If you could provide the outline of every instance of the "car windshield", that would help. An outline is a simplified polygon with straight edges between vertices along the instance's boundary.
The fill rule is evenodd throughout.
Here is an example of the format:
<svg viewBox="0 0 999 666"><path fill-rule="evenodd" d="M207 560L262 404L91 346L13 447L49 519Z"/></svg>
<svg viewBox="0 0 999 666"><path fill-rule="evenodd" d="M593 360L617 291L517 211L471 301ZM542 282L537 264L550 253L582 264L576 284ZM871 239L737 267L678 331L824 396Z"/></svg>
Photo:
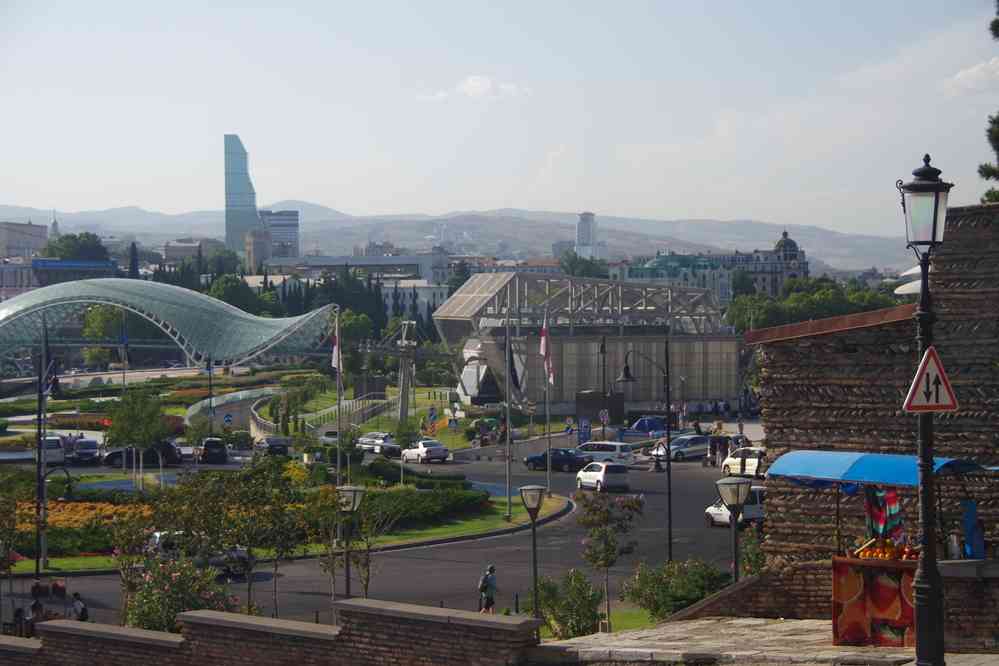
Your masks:
<svg viewBox="0 0 999 666"><path fill-rule="evenodd" d="M61 449L61 442L57 441L50 440L45 442L45 448L50 450L55 449Z"/></svg>
<svg viewBox="0 0 999 666"><path fill-rule="evenodd" d="M628 470L626 466L622 465L607 465L605 468L605 473L610 474L627 474Z"/></svg>
<svg viewBox="0 0 999 666"><path fill-rule="evenodd" d="M92 440L83 440L77 442L76 445L77 450L97 450L98 446L97 442Z"/></svg>

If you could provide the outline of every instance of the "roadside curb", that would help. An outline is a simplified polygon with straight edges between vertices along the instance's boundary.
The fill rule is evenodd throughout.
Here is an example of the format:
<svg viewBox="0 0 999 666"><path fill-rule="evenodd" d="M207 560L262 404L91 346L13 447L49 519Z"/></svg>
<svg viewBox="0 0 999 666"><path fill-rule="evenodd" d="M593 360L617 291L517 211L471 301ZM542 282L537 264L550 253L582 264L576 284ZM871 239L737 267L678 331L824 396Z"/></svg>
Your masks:
<svg viewBox="0 0 999 666"><path fill-rule="evenodd" d="M385 545L373 548L372 552L393 552L411 549L465 542L508 535L527 530L531 527L530 521L522 524L512 526L489 532L450 537L439 538L407 543ZM41 572L41 578L66 578L108 575L118 573L117 568L61 572ZM564 505L557 511L537 521L536 525L540 527L563 518L570 514L575 509L575 505L571 499L566 496ZM286 561L298 561L314 559L318 559L321 555L309 554L289 557ZM35 577L34 573L15 573L10 576L14 579L31 579ZM269 563L272 559L260 559L258 563Z"/></svg>

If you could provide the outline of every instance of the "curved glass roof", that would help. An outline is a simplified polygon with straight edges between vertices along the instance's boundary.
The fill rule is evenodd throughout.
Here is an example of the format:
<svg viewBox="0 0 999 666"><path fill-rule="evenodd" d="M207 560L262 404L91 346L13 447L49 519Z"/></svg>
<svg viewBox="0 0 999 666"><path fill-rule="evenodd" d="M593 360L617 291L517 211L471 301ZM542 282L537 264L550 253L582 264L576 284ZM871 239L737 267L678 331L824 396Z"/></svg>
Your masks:
<svg viewBox="0 0 999 666"><path fill-rule="evenodd" d="M41 339L43 311L50 327L79 315L89 306L99 304L116 306L133 312L152 322L168 335L194 360L200 362L210 357L214 363L228 365L243 362L261 354L288 356L313 352L329 332L329 314L333 306L328 305L301 316L277 319L254 316L215 298L177 286L142 280L115 278L102 278L61 283L33 290L0 303L0 348L10 349L27 345L37 345Z"/></svg>

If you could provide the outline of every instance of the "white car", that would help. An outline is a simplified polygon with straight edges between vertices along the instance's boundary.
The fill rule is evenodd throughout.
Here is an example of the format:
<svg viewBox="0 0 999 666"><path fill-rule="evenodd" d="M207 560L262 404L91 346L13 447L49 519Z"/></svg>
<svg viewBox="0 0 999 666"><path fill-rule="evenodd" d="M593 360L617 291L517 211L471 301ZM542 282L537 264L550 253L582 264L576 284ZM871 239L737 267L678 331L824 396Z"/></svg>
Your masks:
<svg viewBox="0 0 999 666"><path fill-rule="evenodd" d="M759 470L761 462L765 461L766 455L765 449L760 447L745 447L737 449L729 454L722 463L722 474L725 476L733 475L756 476Z"/></svg>
<svg viewBox="0 0 999 666"><path fill-rule="evenodd" d="M319 439L322 444L331 445L338 443L338 432L336 428L333 428L324 430L320 435Z"/></svg>
<svg viewBox="0 0 999 666"><path fill-rule="evenodd" d="M358 438L357 445L361 450L369 452L377 452L375 447L392 440L392 434L385 432L369 432Z"/></svg>
<svg viewBox="0 0 999 666"><path fill-rule="evenodd" d="M630 489L628 478L628 467L623 464L603 462L593 462L586 466L577 473L576 484L578 489L591 488L598 492L614 489L626 491Z"/></svg>
<svg viewBox="0 0 999 666"><path fill-rule="evenodd" d="M758 522L762 521L764 517L764 509L765 489L761 486L753 486L739 520L740 525L747 523ZM720 498L706 508L704 513L707 526L711 527L719 525L730 526L731 514Z"/></svg>
<svg viewBox="0 0 999 666"><path fill-rule="evenodd" d="M61 436L46 436L43 443L44 447L44 459L46 466L61 466L65 464L65 452Z"/></svg>
<svg viewBox="0 0 999 666"><path fill-rule="evenodd" d="M401 451L401 456L402 462L407 462L428 463L436 460L440 462L446 462L449 455L449 451L441 442L431 439L420 440L410 448Z"/></svg>
<svg viewBox="0 0 999 666"><path fill-rule="evenodd" d="M688 459L699 458L708 455L710 448L710 438L706 435L684 435L673 439L670 448L671 459L674 461L683 461ZM663 445L661 443L652 451L652 455L659 457L665 457L665 451Z"/></svg>
<svg viewBox="0 0 999 666"><path fill-rule="evenodd" d="M603 461L619 463L625 465L630 465L633 461L633 452L630 444L612 441L590 441L581 445L576 448L577 453L583 457L587 457L596 462Z"/></svg>

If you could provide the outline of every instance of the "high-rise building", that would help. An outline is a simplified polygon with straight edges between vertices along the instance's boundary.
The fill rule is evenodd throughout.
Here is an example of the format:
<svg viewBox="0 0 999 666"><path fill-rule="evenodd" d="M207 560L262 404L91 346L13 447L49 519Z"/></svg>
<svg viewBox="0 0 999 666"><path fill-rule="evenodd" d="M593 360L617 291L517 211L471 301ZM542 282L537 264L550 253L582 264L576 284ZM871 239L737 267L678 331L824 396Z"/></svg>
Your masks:
<svg viewBox="0 0 999 666"><path fill-rule="evenodd" d="M579 214L579 218L576 228L576 235L575 252L579 257L589 259L594 259L598 258L597 241L597 224L595 219L595 215L591 212L584 212Z"/></svg>
<svg viewBox="0 0 999 666"><path fill-rule="evenodd" d="M270 232L271 240L271 257L281 258L288 257L300 257L299 211L294 210L272 211L262 209L259 213L261 224Z"/></svg>
<svg viewBox="0 0 999 666"><path fill-rule="evenodd" d="M29 258L40 253L47 243L48 237L48 226L43 224L33 224L29 221L28 223L0 222L0 258L22 257Z"/></svg>
<svg viewBox="0 0 999 666"><path fill-rule="evenodd" d="M251 230L246 233L244 239L246 262L249 272L254 273L260 272L264 264L271 256L273 242L271 232L265 227L262 226Z"/></svg>
<svg viewBox="0 0 999 666"><path fill-rule="evenodd" d="M225 239L226 247L237 252L244 251L244 240L249 230L260 227L260 222L256 206L256 193L249 176L247 153L238 135L227 133L224 137L225 159Z"/></svg>

